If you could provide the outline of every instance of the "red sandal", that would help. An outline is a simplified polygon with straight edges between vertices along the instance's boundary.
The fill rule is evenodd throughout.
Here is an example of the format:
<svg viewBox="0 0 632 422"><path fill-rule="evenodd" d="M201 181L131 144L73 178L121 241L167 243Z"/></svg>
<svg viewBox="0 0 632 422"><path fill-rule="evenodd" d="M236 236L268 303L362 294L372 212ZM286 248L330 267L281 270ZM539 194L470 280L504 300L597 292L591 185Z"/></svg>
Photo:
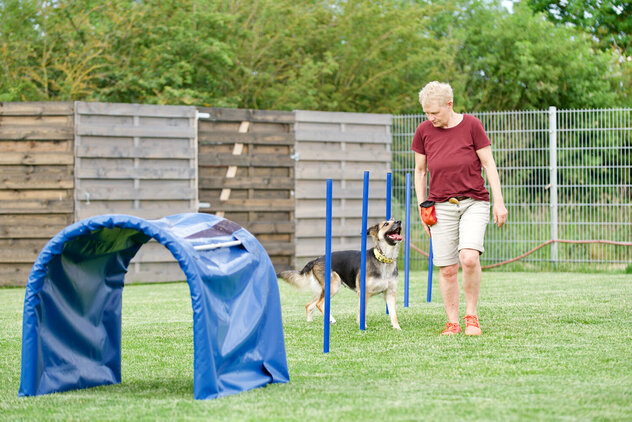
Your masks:
<svg viewBox="0 0 632 422"><path fill-rule="evenodd" d="M482 334L482 330L480 328L477 316L475 315L467 315L464 317L465 323L466 321L465 335L472 336L477 336Z"/></svg>
<svg viewBox="0 0 632 422"><path fill-rule="evenodd" d="M453 335L458 333L461 332L461 328L459 324L457 323L452 323L448 322L447 324L446 322L445 328L441 335Z"/></svg>

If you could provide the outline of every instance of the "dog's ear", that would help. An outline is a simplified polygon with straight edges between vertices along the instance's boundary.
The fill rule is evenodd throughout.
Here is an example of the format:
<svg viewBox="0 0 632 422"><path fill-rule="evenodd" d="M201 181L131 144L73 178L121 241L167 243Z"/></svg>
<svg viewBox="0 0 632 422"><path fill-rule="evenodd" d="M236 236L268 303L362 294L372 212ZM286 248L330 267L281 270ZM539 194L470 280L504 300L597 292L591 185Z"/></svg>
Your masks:
<svg viewBox="0 0 632 422"><path fill-rule="evenodd" d="M370 235L377 244L378 238L379 228L379 224L377 224L372 226L367 229L367 235Z"/></svg>

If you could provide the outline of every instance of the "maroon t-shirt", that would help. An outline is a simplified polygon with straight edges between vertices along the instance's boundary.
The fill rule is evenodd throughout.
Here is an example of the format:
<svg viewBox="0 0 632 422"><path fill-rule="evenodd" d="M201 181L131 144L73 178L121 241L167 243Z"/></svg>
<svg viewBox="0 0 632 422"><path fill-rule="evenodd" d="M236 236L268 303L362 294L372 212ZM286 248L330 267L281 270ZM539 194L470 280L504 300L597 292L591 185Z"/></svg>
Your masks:
<svg viewBox="0 0 632 422"><path fill-rule="evenodd" d="M457 126L450 128L435 128L430 121L424 121L418 127L414 136L411 148L415 152L426 155L428 168L430 176L428 199L437 202L446 202L450 197L459 196L466 196L478 200L489 201L489 193L485 188L485 184L482 174L482 167L476 151L492 144L491 143L479 119L471 115L463 114L463 119Z"/></svg>

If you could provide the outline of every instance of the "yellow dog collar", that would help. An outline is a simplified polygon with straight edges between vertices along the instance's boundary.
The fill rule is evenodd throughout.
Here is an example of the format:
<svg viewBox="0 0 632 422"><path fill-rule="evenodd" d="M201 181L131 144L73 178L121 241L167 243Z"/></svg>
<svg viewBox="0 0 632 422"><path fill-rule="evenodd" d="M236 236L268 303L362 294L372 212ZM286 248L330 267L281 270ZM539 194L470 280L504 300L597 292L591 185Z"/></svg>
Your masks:
<svg viewBox="0 0 632 422"><path fill-rule="evenodd" d="M381 253L381 252L376 248L373 249L374 253L374 255L380 262L389 264L394 262L396 260L388 258Z"/></svg>

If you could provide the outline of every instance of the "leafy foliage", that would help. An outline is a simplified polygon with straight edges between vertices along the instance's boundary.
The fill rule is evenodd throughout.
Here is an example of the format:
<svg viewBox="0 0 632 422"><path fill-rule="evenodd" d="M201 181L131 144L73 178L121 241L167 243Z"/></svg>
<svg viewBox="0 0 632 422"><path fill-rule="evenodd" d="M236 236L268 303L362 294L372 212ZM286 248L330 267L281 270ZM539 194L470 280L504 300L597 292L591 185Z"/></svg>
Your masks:
<svg viewBox="0 0 632 422"><path fill-rule="evenodd" d="M179 1L95 0L8 0L0 3L0 101L75 100L176 104L285 110L300 109L397 113L420 112L416 94L426 81L441 80L452 82L461 109L482 110L545 107L551 105L566 107L620 105L629 102L632 76L630 66L622 66L613 51L594 51L591 40L572 28L557 27L517 4L512 15L495 1L473 0L448 0L444 2L421 0L186 0Z"/></svg>
<svg viewBox="0 0 632 422"><path fill-rule="evenodd" d="M535 11L544 13L547 18L559 27L571 26L580 29L589 35L596 45L597 49L615 57L616 61L611 66L612 70L617 76L619 83L617 91L622 105L632 106L632 2L625 0L596 1L592 0L529 0L525 2Z"/></svg>
<svg viewBox="0 0 632 422"><path fill-rule="evenodd" d="M614 57L607 53L593 50L587 36L570 28L555 26L527 8L516 3L513 14L502 16L488 8L470 9L463 25L463 35L459 37L462 41L456 60L466 78L462 85L465 102L462 107L467 110L485 110L544 109L554 105L560 108L611 107L618 103L617 84L618 79L613 71ZM476 23L484 20L484 25Z"/></svg>
<svg viewBox="0 0 632 422"><path fill-rule="evenodd" d="M548 19L559 24L569 24L581 28L596 38L602 49L616 48L628 56L632 54L632 2L625 0L596 1L592 0L528 0L527 4L535 11L545 13Z"/></svg>

